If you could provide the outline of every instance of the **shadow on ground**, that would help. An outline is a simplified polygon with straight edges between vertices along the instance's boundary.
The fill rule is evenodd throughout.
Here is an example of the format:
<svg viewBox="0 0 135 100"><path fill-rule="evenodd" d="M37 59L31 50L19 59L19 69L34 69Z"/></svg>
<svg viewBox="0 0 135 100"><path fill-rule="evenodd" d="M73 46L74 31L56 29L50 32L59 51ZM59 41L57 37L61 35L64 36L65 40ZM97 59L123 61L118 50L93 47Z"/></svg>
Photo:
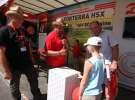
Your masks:
<svg viewBox="0 0 135 100"><path fill-rule="evenodd" d="M118 95L117 96L115 100L135 100L135 91L133 91L126 89L122 87L119 87Z"/></svg>

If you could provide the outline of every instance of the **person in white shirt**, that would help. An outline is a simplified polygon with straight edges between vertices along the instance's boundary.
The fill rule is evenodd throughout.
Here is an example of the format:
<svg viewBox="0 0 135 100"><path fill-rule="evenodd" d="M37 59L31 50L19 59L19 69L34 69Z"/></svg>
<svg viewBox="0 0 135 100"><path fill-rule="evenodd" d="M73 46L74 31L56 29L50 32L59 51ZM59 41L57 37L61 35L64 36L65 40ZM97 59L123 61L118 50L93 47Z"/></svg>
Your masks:
<svg viewBox="0 0 135 100"><path fill-rule="evenodd" d="M102 42L101 51L105 58L105 64L109 65L109 69L111 73L112 76L112 73L116 75L114 75L116 80L117 75L116 74L116 73L118 65L118 58L119 48L118 41L114 34L113 35L111 31L104 30L106 31L102 30L102 26L101 23L97 22L99 21L94 21L90 23L90 29L92 33L94 36L98 36L102 38ZM114 83L114 80L113 79L110 79L110 83ZM114 98L113 99L109 99L109 100L113 100L115 98L112 97L110 98ZM117 86L116 83L115 86ZM117 95L113 96L115 97ZM109 77L111 78L111 76Z"/></svg>

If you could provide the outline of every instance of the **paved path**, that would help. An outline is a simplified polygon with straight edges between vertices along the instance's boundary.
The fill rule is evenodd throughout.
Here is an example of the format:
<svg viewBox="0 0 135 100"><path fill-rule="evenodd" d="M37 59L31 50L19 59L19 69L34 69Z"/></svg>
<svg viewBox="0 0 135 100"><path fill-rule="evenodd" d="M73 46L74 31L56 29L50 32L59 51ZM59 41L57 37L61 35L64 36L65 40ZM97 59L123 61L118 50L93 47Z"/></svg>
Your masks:
<svg viewBox="0 0 135 100"><path fill-rule="evenodd" d="M1 89L0 94L0 100L9 100L13 100L11 95L10 92L9 86L9 82L3 79L2 74L0 71L0 91ZM25 96L31 100L32 98L32 93L31 95L29 84L26 77L24 76L26 75L22 75L21 77L20 84L20 90L23 96L25 97ZM39 79L38 77L39 83L39 87L42 93L43 94L47 94L47 80L46 75L47 77L46 73L42 72L39 73ZM2 96L2 99L1 98Z"/></svg>
<svg viewBox="0 0 135 100"><path fill-rule="evenodd" d="M13 100L11 94L10 95L10 90L8 86L8 83L5 81L4 80L1 75L0 73L0 100Z"/></svg>

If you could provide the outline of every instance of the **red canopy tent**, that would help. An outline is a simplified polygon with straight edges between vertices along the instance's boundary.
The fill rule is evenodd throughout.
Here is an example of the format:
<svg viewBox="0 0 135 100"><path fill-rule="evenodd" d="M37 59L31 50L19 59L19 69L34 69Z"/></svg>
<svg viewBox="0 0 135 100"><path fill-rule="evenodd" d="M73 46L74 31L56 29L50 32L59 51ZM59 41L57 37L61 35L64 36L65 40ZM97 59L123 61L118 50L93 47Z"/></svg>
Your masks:
<svg viewBox="0 0 135 100"><path fill-rule="evenodd" d="M40 21L38 22L47 23L47 13L46 12L42 13L36 14L31 13L25 10L24 11L25 20L29 20L30 21L34 20L38 20ZM3 1L2 3L4 4L1 4L0 8L0 12L5 13L10 7L11 6L14 4L14 0L5 0L5 2Z"/></svg>

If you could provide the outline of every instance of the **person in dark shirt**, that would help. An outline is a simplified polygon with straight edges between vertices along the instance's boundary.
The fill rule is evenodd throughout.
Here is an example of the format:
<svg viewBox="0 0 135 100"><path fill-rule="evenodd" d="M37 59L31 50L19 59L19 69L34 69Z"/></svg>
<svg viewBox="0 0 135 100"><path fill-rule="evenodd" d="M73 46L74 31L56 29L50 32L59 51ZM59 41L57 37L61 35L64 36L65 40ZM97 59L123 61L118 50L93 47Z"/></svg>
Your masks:
<svg viewBox="0 0 135 100"><path fill-rule="evenodd" d="M25 36L22 30L19 30L23 22L23 13L21 8L17 6L12 6L6 13L6 14L8 18L8 25L1 28L0 31L0 64L3 68L4 72L4 78L6 79L10 79L10 87L12 95L14 99L15 100L21 100L21 94L19 88L21 74L25 74L30 84L32 95L33 93L34 100L41 100L42 95L38 87L38 75L32 64L32 62L29 51L27 43L27 41L25 41Z"/></svg>
<svg viewBox="0 0 135 100"><path fill-rule="evenodd" d="M73 65L76 70L79 70L80 69L79 66L80 52L80 43L78 39L75 39L75 43L72 47L72 51L73 59Z"/></svg>
<svg viewBox="0 0 135 100"><path fill-rule="evenodd" d="M28 42L29 46L29 50L31 53L30 52L33 64L35 64L35 60L34 56L38 55L37 54L38 44L36 43L35 34L36 34L35 31L34 27L31 25L27 27L26 32L26 41Z"/></svg>
<svg viewBox="0 0 135 100"><path fill-rule="evenodd" d="M6 26L6 17L0 10L0 27L4 26L5 24Z"/></svg>
<svg viewBox="0 0 135 100"><path fill-rule="evenodd" d="M30 45L32 49L32 50L36 50L37 48L36 38L34 37L36 37L35 33L36 35L35 28L31 25L27 27L26 32L26 37L27 41L30 41Z"/></svg>

